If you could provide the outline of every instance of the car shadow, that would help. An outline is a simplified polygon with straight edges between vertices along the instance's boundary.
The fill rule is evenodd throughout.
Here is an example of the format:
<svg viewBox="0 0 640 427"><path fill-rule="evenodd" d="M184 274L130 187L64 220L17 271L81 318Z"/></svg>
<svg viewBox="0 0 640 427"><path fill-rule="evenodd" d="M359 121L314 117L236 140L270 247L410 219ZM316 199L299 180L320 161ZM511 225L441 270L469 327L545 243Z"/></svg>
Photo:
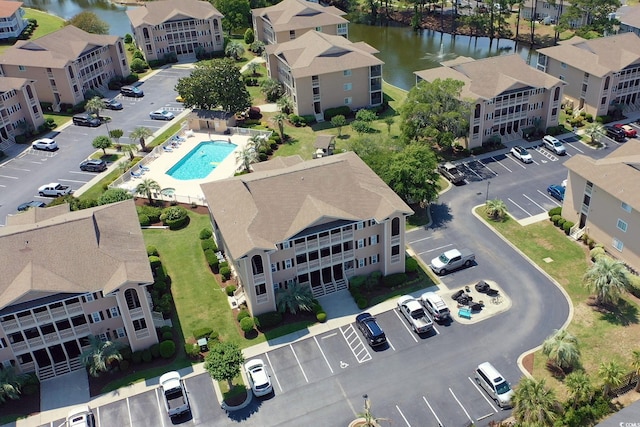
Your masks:
<svg viewBox="0 0 640 427"><path fill-rule="evenodd" d="M171 422L173 425L177 425L182 424L193 419L193 415L191 411L192 410L190 410L185 413L177 416L175 416L170 418Z"/></svg>

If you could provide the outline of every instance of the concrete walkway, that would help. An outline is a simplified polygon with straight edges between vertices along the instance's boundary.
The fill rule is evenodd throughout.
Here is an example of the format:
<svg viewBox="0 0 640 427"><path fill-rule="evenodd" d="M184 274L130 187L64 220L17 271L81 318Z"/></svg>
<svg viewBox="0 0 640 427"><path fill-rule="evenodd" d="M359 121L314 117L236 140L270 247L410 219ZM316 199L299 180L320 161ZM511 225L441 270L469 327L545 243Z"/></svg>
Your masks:
<svg viewBox="0 0 640 427"><path fill-rule="evenodd" d="M63 407L74 406L83 404L90 400L89 385L88 379L86 371L82 369L41 382L41 391L40 395L41 403L41 411L51 411Z"/></svg>

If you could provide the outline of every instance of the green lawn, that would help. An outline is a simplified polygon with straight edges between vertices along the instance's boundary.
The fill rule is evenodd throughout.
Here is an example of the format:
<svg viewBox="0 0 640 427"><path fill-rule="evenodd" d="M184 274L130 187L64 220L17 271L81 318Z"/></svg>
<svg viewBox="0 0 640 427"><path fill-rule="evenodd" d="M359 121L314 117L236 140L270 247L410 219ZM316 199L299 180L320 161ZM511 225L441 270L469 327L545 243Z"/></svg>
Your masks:
<svg viewBox="0 0 640 427"><path fill-rule="evenodd" d="M55 31L63 27L64 25L64 20L56 16L34 9L23 7L25 14L25 18L30 19L36 19L38 24L38 25L31 37L30 40L33 40ZM5 53L3 52L13 45L0 45L0 54Z"/></svg>

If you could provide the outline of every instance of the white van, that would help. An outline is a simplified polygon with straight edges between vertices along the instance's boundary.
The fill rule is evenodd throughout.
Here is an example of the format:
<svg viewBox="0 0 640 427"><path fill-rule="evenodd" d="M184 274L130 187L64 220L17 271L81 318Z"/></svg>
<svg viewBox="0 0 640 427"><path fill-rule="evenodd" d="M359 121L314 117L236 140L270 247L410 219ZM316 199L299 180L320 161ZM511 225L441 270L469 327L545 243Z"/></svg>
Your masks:
<svg viewBox="0 0 640 427"><path fill-rule="evenodd" d="M499 372L488 362L484 362L479 365L475 371L475 377L476 381L501 408L511 407L511 400L514 393L509 384Z"/></svg>
<svg viewBox="0 0 640 427"><path fill-rule="evenodd" d="M543 142L546 148L556 154L561 155L566 155L566 149L562 142L556 138L549 135L543 136Z"/></svg>

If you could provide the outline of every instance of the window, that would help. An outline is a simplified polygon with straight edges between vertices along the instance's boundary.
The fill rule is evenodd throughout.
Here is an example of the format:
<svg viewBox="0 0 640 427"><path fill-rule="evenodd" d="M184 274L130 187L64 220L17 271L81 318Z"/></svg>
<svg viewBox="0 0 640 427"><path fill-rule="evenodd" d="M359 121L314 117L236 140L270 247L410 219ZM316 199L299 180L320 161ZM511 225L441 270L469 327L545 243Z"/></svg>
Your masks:
<svg viewBox="0 0 640 427"><path fill-rule="evenodd" d="M271 263L271 272L275 272L278 271L278 264L276 263Z"/></svg>
<svg viewBox="0 0 640 427"><path fill-rule="evenodd" d="M97 335L99 339L103 342L105 342L109 341L109 337L108 333L101 333Z"/></svg>
<svg viewBox="0 0 640 427"><path fill-rule="evenodd" d="M252 267L253 273L254 275L263 274L264 272L262 258L260 255L254 255L251 260L252 262Z"/></svg>
<svg viewBox="0 0 640 427"><path fill-rule="evenodd" d="M343 86L344 91L351 91L352 89L352 83L345 83Z"/></svg>
<svg viewBox="0 0 640 427"><path fill-rule="evenodd" d="M284 249L289 249L290 247L290 242L288 241L286 241L282 243L283 250Z"/></svg>
<svg viewBox="0 0 640 427"><path fill-rule="evenodd" d="M142 319L138 319L133 321L134 330L139 331L147 328L146 323L146 321L143 317Z"/></svg>
<svg viewBox="0 0 640 427"><path fill-rule="evenodd" d="M364 239L359 239L357 242L357 249L359 249L364 248L365 244L364 243Z"/></svg>
<svg viewBox="0 0 640 427"><path fill-rule="evenodd" d="M119 308L117 307L111 307L108 312L108 316L111 318L119 317L120 315Z"/></svg>
<svg viewBox="0 0 640 427"><path fill-rule="evenodd" d="M567 64L563 62L561 62L561 66L564 70L565 69L567 68Z"/></svg>
<svg viewBox="0 0 640 427"><path fill-rule="evenodd" d="M563 81L565 81L565 77L563 75L559 75L558 78Z"/></svg>
<svg viewBox="0 0 640 427"><path fill-rule="evenodd" d="M370 245L376 245L378 242L378 235L372 235L370 238Z"/></svg>
<svg viewBox="0 0 640 427"><path fill-rule="evenodd" d="M373 254L370 258L370 264L377 264L379 260L378 254L374 255Z"/></svg>
<svg viewBox="0 0 640 427"><path fill-rule="evenodd" d="M85 302L89 302L94 301L94 297L93 294L88 294L84 296L84 298Z"/></svg>
<svg viewBox="0 0 640 427"><path fill-rule="evenodd" d="M343 72L343 76L347 77L352 75L352 70L348 69L350 70L344 70Z"/></svg>
<svg viewBox="0 0 640 427"><path fill-rule="evenodd" d="M18 66L19 71L25 71L26 69L26 67L21 65Z"/></svg>
<svg viewBox="0 0 640 427"><path fill-rule="evenodd" d="M392 221L392 236L396 236L399 235L400 231L400 222L398 217L394 217Z"/></svg>
<svg viewBox="0 0 640 427"><path fill-rule="evenodd" d="M364 228L364 222L360 222L356 223L356 230L360 230Z"/></svg>
<svg viewBox="0 0 640 427"><path fill-rule="evenodd" d="M632 207L626 203L624 202L621 203L621 208L627 212L631 213L632 209Z"/></svg>
<svg viewBox="0 0 640 427"><path fill-rule="evenodd" d="M351 97L348 97L344 98L344 104L346 105L350 105L352 103L352 99Z"/></svg>
<svg viewBox="0 0 640 427"><path fill-rule="evenodd" d="M266 294L266 284L264 283L259 284L255 285L255 289L256 295L262 295Z"/></svg>
<svg viewBox="0 0 640 427"><path fill-rule="evenodd" d="M623 248L623 242L615 238L613 240L613 247L619 251L622 252Z"/></svg>
<svg viewBox="0 0 640 427"><path fill-rule="evenodd" d="M392 256L399 255L400 253L400 247L399 245L395 245L393 246L392 247L392 253L391 251Z"/></svg>
<svg viewBox="0 0 640 427"><path fill-rule="evenodd" d="M626 222L620 219L618 219L617 222L617 228L624 232L628 231L627 230L627 226L628 226Z"/></svg>
<svg viewBox="0 0 640 427"><path fill-rule="evenodd" d="M91 313L89 317L90 323L98 323L105 319L104 318L103 316L104 316L102 312L93 312L95 313Z"/></svg>
<svg viewBox="0 0 640 427"><path fill-rule="evenodd" d="M321 26L319 27L315 27L315 31L320 32L322 32L322 28Z"/></svg>
<svg viewBox="0 0 640 427"><path fill-rule="evenodd" d="M358 268L364 268L366 265L366 260L364 259L359 259L358 262Z"/></svg>
<svg viewBox="0 0 640 427"><path fill-rule="evenodd" d="M126 337L126 332L124 328L117 328L115 331L117 338L121 338Z"/></svg>
<svg viewBox="0 0 640 427"><path fill-rule="evenodd" d="M286 259L284 262L285 269L289 269L292 268L293 264L293 260L291 259Z"/></svg>

